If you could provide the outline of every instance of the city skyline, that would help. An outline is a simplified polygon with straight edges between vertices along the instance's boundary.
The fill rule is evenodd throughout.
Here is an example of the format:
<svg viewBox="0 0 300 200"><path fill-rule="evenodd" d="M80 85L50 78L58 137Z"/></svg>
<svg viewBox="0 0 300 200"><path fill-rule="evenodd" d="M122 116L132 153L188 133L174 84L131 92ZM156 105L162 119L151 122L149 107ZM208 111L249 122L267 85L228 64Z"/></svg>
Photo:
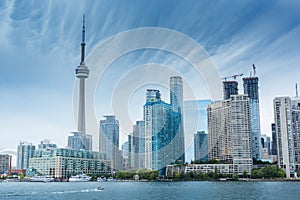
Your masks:
<svg viewBox="0 0 300 200"><path fill-rule="evenodd" d="M298 1L274 1L270 3L257 1L241 2L232 1L222 2L204 2L180 1L175 3L154 1L149 8L147 1L141 1L135 5L122 2L81 3L74 5L69 2L65 3L54 2L34 2L30 3L7 1L0 2L1 13L0 23L3 30L0 34L0 39L3 46L0 51L2 66L3 77L0 81L0 90L4 98L0 99L1 111L1 130L6 139L0 141L0 149L15 149L20 140L36 144L40 141L51 136L51 140L61 146L66 146L68 134L76 129L77 124L74 119L72 100L75 79L74 70L78 63L82 21L82 14L86 13L87 45L87 58L100 42L115 34L136 28L151 27L159 27L178 31L190 37L204 47L216 65L221 77L228 76L239 73L243 73L247 76L254 62L257 67L257 74L260 79L259 85L261 120L261 133L271 136L271 123L274 122L272 101L277 96L295 96L295 83L299 81L300 61L296 54L299 52L300 14L296 13L300 5ZM107 86L119 79L117 70L123 71L115 67L121 64L126 69L146 63L155 63L173 67L185 75L184 79L190 77L186 63L177 57L161 51L142 50L123 56L113 64L108 76L104 77L103 82L107 81L110 76L113 80L106 82ZM131 123L123 125L120 119L120 135L127 136L128 132L125 126L132 126L136 121L142 119L142 106L144 102L144 94L149 85L140 88L133 96L128 107ZM101 89L96 95L96 114L99 120L103 115L114 114L107 104L101 104L101 94L109 94L109 88ZM153 84L151 88L158 88L165 96L161 99L169 99L167 89L160 85ZM199 87L204 89L201 99L209 99L209 93L202 82ZM132 110L132 104L138 108ZM178 18L181 14L185 17ZM281 80L279 85L277 80Z"/></svg>

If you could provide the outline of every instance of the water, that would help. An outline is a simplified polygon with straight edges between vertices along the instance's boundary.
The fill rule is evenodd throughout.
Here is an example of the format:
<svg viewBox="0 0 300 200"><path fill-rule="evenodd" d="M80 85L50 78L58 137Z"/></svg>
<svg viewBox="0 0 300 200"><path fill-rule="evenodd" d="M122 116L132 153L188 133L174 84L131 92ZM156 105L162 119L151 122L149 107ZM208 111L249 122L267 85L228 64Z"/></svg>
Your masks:
<svg viewBox="0 0 300 200"><path fill-rule="evenodd" d="M18 199L26 200L24 199L36 200L47 199L51 200L60 199L72 200L93 199L104 199L108 200L119 199L131 200L140 199L161 200L178 199L182 200L199 199L280 199L300 199L300 182L86 182L82 183L78 182L70 183L66 182L58 183L26 183L10 182L8 183L0 183L0 199L7 199L11 200ZM105 188L102 192L96 189L100 185Z"/></svg>

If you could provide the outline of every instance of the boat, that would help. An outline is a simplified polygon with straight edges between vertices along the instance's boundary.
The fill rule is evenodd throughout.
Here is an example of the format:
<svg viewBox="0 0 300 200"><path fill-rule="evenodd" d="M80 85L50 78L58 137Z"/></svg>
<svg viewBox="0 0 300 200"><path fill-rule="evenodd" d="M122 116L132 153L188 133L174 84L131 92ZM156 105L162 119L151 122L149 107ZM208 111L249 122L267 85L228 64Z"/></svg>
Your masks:
<svg viewBox="0 0 300 200"><path fill-rule="evenodd" d="M30 178L30 182L53 182L54 180L54 178L50 176L41 176L35 175L37 176L34 176Z"/></svg>
<svg viewBox="0 0 300 200"><path fill-rule="evenodd" d="M112 177L110 177L106 180L109 182L114 182L116 180Z"/></svg>
<svg viewBox="0 0 300 200"><path fill-rule="evenodd" d="M98 177L97 180L99 182L103 182L107 181L106 177L100 176L102 177Z"/></svg>
<svg viewBox="0 0 300 200"><path fill-rule="evenodd" d="M96 188L98 189L96 190L104 190L104 188L100 186Z"/></svg>
<svg viewBox="0 0 300 200"><path fill-rule="evenodd" d="M92 177L89 176L85 174L79 174L75 176L71 176L69 179L69 182L83 182L90 181Z"/></svg>

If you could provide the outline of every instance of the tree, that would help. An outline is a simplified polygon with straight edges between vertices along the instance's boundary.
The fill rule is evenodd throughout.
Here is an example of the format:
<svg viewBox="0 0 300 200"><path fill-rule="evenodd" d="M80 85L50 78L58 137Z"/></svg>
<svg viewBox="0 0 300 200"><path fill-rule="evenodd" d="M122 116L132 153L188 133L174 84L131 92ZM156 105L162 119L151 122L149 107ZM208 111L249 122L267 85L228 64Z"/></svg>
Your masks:
<svg viewBox="0 0 300 200"><path fill-rule="evenodd" d="M24 179L25 175L24 174L20 174L20 179Z"/></svg>
<svg viewBox="0 0 300 200"><path fill-rule="evenodd" d="M157 170L150 172L150 174L149 179L152 180L156 180L159 175Z"/></svg>
<svg viewBox="0 0 300 200"><path fill-rule="evenodd" d="M243 178L247 178L248 174L247 171L244 171L243 174Z"/></svg>
<svg viewBox="0 0 300 200"><path fill-rule="evenodd" d="M281 178L285 177L285 172L281 169L276 166L267 166L260 169L253 169L251 173L251 177L255 179L260 178Z"/></svg>
<svg viewBox="0 0 300 200"><path fill-rule="evenodd" d="M237 173L233 173L232 177L234 181L238 181L239 177Z"/></svg>

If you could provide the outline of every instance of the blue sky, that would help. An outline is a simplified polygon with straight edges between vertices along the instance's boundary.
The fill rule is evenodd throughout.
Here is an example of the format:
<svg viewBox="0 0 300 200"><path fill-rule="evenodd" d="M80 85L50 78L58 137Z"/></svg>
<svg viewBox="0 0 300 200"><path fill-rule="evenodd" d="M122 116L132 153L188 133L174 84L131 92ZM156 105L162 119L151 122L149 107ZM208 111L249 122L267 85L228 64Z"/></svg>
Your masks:
<svg viewBox="0 0 300 200"><path fill-rule="evenodd" d="M48 1L33 1L23 0L9 1L1 0L0 5L0 38L1 46L0 51L1 69L0 90L1 94L0 103L0 128L1 132L0 149L6 148L15 149L19 141L28 141L36 144L47 137L60 146L65 146L67 138L70 132L76 130L76 123L73 116L73 91L76 80L74 71L80 60L80 52L82 13L86 14L86 28L87 58L104 41L113 35L136 28L151 27L165 28L179 32L193 39L203 47L213 61L222 77L242 73L248 76L253 62L257 67L257 74L260 78L261 122L262 133L270 135L270 124L273 120L272 100L276 96L295 96L295 83L300 81L300 12L300 2L295 0L245 1L232 0L222 1L190 1L145 1L141 0L117 1L62 1L58 0ZM98 121L103 115L112 114L110 109L106 110L104 105L107 88L120 79L120 72L133 69L136 65L143 65L151 63L162 66L174 65L186 66L185 70L189 70L188 64L180 58L167 52L157 50L145 49L132 52L122 56L112 64L98 87L95 98L95 110ZM141 113L146 86L141 86L131 97L129 105L131 121L142 119ZM168 102L167 88L153 84L162 90L163 98ZM208 92L202 92L203 99L209 99ZM122 124L128 127L132 124Z"/></svg>

